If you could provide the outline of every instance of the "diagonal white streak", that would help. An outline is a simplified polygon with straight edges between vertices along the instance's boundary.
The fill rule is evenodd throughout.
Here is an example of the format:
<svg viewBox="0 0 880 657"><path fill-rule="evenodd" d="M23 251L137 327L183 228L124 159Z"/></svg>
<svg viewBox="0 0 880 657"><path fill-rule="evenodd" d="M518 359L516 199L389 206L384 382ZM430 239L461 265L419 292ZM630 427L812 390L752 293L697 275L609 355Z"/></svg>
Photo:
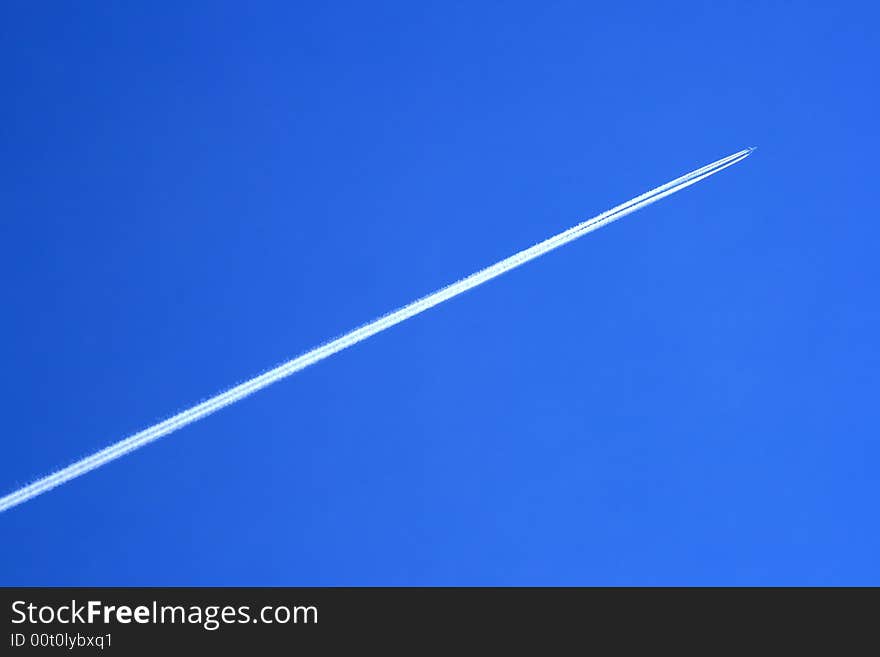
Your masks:
<svg viewBox="0 0 880 657"><path fill-rule="evenodd" d="M0 498L0 512L7 510L66 482L119 458L124 455L242 399L272 384L355 344L427 310L439 304L595 230L689 186L745 159L755 149L749 148L692 171L515 254L370 322L358 328L156 424Z"/></svg>

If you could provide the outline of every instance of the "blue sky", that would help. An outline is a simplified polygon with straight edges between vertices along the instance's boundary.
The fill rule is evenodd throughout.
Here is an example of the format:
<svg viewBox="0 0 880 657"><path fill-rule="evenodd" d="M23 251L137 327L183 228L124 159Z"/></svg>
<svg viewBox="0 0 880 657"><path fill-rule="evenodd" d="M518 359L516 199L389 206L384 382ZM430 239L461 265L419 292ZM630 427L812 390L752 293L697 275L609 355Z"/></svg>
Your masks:
<svg viewBox="0 0 880 657"><path fill-rule="evenodd" d="M880 584L877 462L880 379L878 226L869 178L878 141L875 26L880 12L873 3L445 3L233 3L59 4L6 3L0 13L2 218L0 225L2 412L0 487L4 493L427 292L695 167L754 144L760 151L733 168L387 332L172 436L0 516L0 585Z"/></svg>

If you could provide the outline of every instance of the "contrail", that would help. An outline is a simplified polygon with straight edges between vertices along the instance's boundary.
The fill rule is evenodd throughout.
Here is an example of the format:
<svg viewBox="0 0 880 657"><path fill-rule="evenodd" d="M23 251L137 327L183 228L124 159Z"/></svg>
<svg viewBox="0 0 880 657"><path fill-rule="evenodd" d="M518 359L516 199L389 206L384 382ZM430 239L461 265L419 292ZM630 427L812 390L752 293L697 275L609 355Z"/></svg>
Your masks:
<svg viewBox="0 0 880 657"><path fill-rule="evenodd" d="M689 186L743 160L756 149L748 148L690 172L566 230L368 323L251 379L175 415L0 498L0 513L97 468L242 399L272 384L355 344L427 310L439 304L595 230Z"/></svg>

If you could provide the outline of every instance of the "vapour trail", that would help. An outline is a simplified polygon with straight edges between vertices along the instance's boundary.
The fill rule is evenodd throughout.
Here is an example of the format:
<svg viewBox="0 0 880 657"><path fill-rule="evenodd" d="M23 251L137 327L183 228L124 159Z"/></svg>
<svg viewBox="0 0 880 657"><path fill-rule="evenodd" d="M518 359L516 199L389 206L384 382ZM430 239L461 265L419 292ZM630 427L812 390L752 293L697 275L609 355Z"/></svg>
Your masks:
<svg viewBox="0 0 880 657"><path fill-rule="evenodd" d="M747 148L666 183L579 224L385 315L251 379L175 415L0 498L0 513L97 468L242 399L249 395L401 322L595 230L687 187L745 159L755 148Z"/></svg>

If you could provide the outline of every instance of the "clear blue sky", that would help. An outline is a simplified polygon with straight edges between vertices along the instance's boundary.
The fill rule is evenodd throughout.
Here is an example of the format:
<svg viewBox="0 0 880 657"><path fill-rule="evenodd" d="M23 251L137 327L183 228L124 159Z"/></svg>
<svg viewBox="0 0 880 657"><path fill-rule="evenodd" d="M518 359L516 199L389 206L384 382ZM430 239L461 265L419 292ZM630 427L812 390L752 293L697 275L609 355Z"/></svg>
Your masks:
<svg viewBox="0 0 880 657"><path fill-rule="evenodd" d="M759 152L729 170L312 368L168 438L0 516L0 585L880 584L878 444L880 229L873 197L878 114L876 3L252 3L11 3L0 9L2 219L0 225L2 407L0 489L7 492L376 316L690 169L753 144Z"/></svg>

